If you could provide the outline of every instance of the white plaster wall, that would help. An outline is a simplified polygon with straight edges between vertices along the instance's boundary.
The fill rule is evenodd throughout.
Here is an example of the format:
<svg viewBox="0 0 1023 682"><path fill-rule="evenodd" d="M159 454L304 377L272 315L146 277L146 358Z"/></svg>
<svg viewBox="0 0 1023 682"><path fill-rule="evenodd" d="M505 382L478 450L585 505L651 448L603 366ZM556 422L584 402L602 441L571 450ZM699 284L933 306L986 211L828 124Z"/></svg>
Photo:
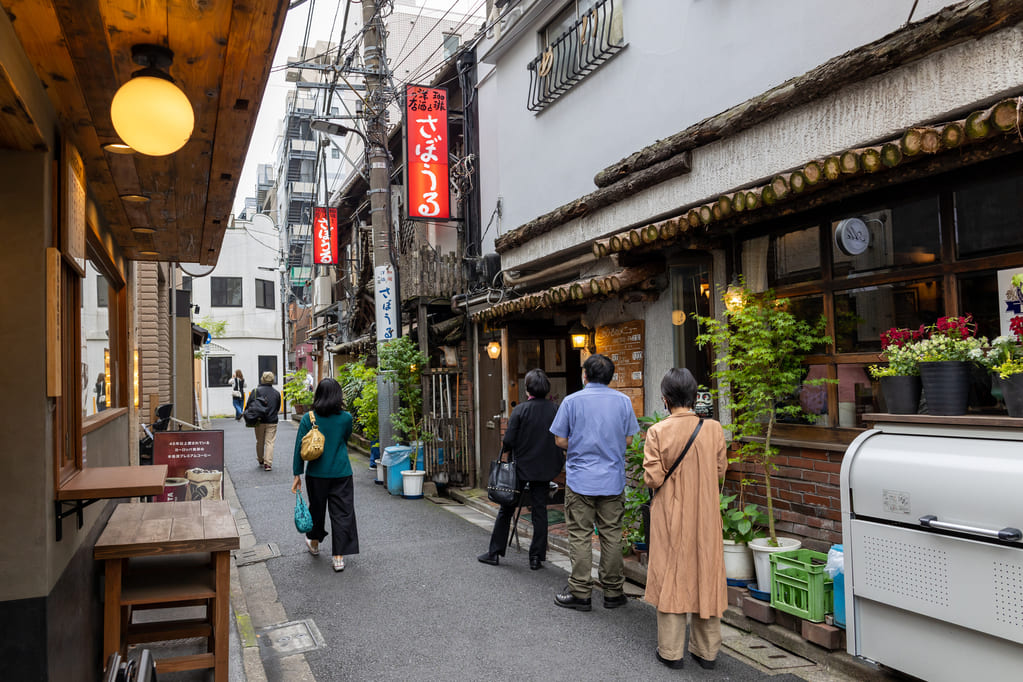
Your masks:
<svg viewBox="0 0 1023 682"><path fill-rule="evenodd" d="M247 221L235 221L232 227L226 230L220 258L214 271L209 276L192 279L192 303L200 307L199 314L193 314L193 321L200 322L202 318L209 316L214 320L228 322L224 336L213 341L229 350L226 354L211 346L211 355L231 355L233 369L241 369L246 381L246 393L258 385L258 355L271 355L277 357L278 374L283 372L281 317L281 291L279 267L278 231L255 228ZM241 277L243 281L242 307L211 307L210 283L212 277ZM207 364L202 362L201 389L203 393L203 412L212 415L233 415L230 386L207 388ZM274 306L273 310L256 307L256 279L274 281ZM280 376L276 386L280 390Z"/></svg>
<svg viewBox="0 0 1023 682"><path fill-rule="evenodd" d="M507 231L595 189L592 179L596 172L643 147L746 100L847 51L898 29L908 18L913 0L842 0L753 2L749 0L691 0L653 1L621 0L626 48L537 116L526 109L529 82L526 65L538 52L536 33L564 3L552 2L499 58L489 54L495 40L484 40L478 49L482 60L495 62L497 71L479 85L481 139L482 211L485 224L500 195L502 203L501 231ZM950 3L946 0L921 0L913 18L918 21ZM728 164L701 167L701 172L716 171ZM894 91L891 98L905 97L906 91ZM492 228L488 245L497 231Z"/></svg>
<svg viewBox="0 0 1023 682"><path fill-rule="evenodd" d="M778 116L758 126L693 151L692 172L648 188L624 200L559 227L544 236L502 256L503 266L509 268L542 258L587 241L676 212L680 207L713 199L719 195L831 153L888 138L908 126L924 122L947 120L1023 89L1023 28L1014 27L953 47L881 75L840 90L830 96Z"/></svg>

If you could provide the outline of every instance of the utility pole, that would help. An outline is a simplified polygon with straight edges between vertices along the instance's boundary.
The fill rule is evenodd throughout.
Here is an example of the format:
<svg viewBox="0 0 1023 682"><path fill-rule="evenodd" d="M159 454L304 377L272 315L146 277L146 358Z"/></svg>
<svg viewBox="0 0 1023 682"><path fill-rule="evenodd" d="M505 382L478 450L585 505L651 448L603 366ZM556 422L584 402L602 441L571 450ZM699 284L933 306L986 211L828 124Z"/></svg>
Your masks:
<svg viewBox="0 0 1023 682"><path fill-rule="evenodd" d="M366 99L365 113L367 126L371 223L373 246L376 322L376 338L378 345L401 335L401 300L397 285L396 273L391 261L390 184L385 115L387 99L384 89L386 62L382 19L378 11L378 0L363 0L363 52L365 65ZM390 377L379 371L377 375L379 440L381 455L386 447L394 444L393 431L390 416L396 409L394 384Z"/></svg>

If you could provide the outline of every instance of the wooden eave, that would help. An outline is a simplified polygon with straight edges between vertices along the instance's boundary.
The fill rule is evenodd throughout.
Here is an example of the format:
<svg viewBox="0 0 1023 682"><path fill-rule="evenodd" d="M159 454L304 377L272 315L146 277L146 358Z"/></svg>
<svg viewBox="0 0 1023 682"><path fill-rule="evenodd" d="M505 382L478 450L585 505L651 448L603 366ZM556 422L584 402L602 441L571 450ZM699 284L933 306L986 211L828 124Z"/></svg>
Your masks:
<svg viewBox="0 0 1023 682"><path fill-rule="evenodd" d="M664 263L647 263L639 266L620 269L608 275L583 278L499 303L470 314L473 322L502 322L511 317L518 317L525 313L551 310L568 306L586 304L592 301L616 297L633 290L660 291L665 284L657 278L664 270Z"/></svg>
<svg viewBox="0 0 1023 682"><path fill-rule="evenodd" d="M599 258L635 250L656 250L681 240L691 240L695 235L725 233L752 224L803 211L878 187L928 176L1023 150L1023 139L1017 126L1023 115L1023 97L1001 100L989 108L973 112L961 120L926 126L912 126L887 142L867 147L848 149L774 176L769 182L730 192L711 201L680 207L678 217L623 231L592 243L592 252Z"/></svg>
<svg viewBox="0 0 1023 682"><path fill-rule="evenodd" d="M126 0L0 0L28 57L54 106L64 135L76 146L84 159L89 188L118 244L129 259L216 263L230 215L236 189L288 7L288 0L251 0L178 2ZM181 150L166 157L105 153L101 145L120 141L110 120L110 104L117 89L140 67L130 59L133 44L154 43L170 48L175 56L169 72L194 107L195 127L191 138ZM124 194L143 194L151 199L147 204L121 201ZM156 228L153 235L135 235L130 228L139 226ZM24 126L15 134L31 141L32 131ZM0 73L0 99L10 99ZM158 250L158 257L141 256L141 250Z"/></svg>

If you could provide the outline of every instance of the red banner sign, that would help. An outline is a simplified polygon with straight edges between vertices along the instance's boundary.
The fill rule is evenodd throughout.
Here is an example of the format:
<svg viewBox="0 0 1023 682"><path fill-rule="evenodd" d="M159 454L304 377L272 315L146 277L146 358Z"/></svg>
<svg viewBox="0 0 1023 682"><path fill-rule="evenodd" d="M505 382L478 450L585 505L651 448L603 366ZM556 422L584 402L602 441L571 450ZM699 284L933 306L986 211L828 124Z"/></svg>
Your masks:
<svg viewBox="0 0 1023 682"><path fill-rule="evenodd" d="M422 218L445 220L450 218L448 150L448 122L447 90L442 88L438 89L406 85L405 119L406 123L406 150L408 201L408 214L410 218Z"/></svg>
<svg viewBox="0 0 1023 682"><path fill-rule="evenodd" d="M314 212L313 238L314 264L321 265L337 264L337 208L315 207Z"/></svg>

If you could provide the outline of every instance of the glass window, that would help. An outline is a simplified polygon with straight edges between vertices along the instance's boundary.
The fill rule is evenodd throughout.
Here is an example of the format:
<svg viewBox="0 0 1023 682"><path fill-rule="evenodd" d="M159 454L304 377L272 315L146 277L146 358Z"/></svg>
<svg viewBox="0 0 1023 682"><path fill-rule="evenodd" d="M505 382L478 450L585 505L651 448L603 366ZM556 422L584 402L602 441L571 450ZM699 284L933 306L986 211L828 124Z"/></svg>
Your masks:
<svg viewBox="0 0 1023 682"><path fill-rule="evenodd" d="M443 59L446 60L453 56L457 52L460 45L460 37L458 34L448 33L443 33Z"/></svg>
<svg viewBox="0 0 1023 682"><path fill-rule="evenodd" d="M1002 294L998 287L997 271L991 270L958 276L960 309L963 314L971 313L977 325L977 335L993 339L1002 334L1000 317Z"/></svg>
<svg viewBox="0 0 1023 682"><path fill-rule="evenodd" d="M109 285L105 277L98 273L96 278L97 304L98 307L108 307L109 301Z"/></svg>
<svg viewBox="0 0 1023 682"><path fill-rule="evenodd" d="M96 292L96 298L91 297L88 293L82 297L81 324L82 363L83 381L82 400L83 418L95 414L114 404L112 398L113 389L109 375L109 359L111 350L109 304L110 289L108 280L101 274L94 262L90 259L86 274L86 292L91 288ZM96 280L92 287L87 286L89 278Z"/></svg>
<svg viewBox="0 0 1023 682"><path fill-rule="evenodd" d="M260 279L256 279L256 308L275 309L274 282Z"/></svg>
<svg viewBox="0 0 1023 682"><path fill-rule="evenodd" d="M936 195L926 199L848 216L830 223L834 241L833 258L833 274L837 277L890 268L897 265L920 265L937 262L940 258L940 235L939 204Z"/></svg>
<svg viewBox="0 0 1023 682"><path fill-rule="evenodd" d="M242 306L242 278L238 277L211 277L211 306L216 307L238 307Z"/></svg>
<svg viewBox="0 0 1023 682"><path fill-rule="evenodd" d="M709 387L711 383L711 349L709 345L701 349L695 344L695 338L702 331L697 322L697 316L710 316L710 282L708 266L701 264L672 267L670 273L672 302L673 300L672 321L674 333L674 366L689 368L699 384Z"/></svg>
<svg viewBox="0 0 1023 682"><path fill-rule="evenodd" d="M212 356L207 358L207 377L208 381L207 386L213 388L226 387L233 374L232 361L232 357L214 357Z"/></svg>
<svg viewBox="0 0 1023 682"><path fill-rule="evenodd" d="M760 240L752 240L744 244L744 262L748 269L754 263L766 263L769 287L774 287L783 284L819 279L821 275L821 266L819 242L820 227L814 226L772 236L767 243L767 253L761 255L748 252L758 244ZM747 281L751 281L751 273L746 273Z"/></svg>
<svg viewBox="0 0 1023 682"><path fill-rule="evenodd" d="M835 325L836 347L839 352L881 352L880 334L893 327L910 328L933 324L940 317L944 315L944 302L941 283L935 280L927 280L866 287L835 292Z"/></svg>
<svg viewBox="0 0 1023 682"><path fill-rule="evenodd" d="M1023 249L1023 175L971 183L955 191L956 229L959 257L969 257L1009 250Z"/></svg>
<svg viewBox="0 0 1023 682"><path fill-rule="evenodd" d="M334 159L339 159L341 155L340 154L340 150L336 148L331 148L331 158Z"/></svg>
<svg viewBox="0 0 1023 682"><path fill-rule="evenodd" d="M182 276L181 290L188 291L192 291L192 282L193 278L190 276Z"/></svg>
<svg viewBox="0 0 1023 682"><path fill-rule="evenodd" d="M258 358L258 371L260 378L263 373L268 371L274 374L275 381L278 381L277 364L277 356L273 355L260 355Z"/></svg>

